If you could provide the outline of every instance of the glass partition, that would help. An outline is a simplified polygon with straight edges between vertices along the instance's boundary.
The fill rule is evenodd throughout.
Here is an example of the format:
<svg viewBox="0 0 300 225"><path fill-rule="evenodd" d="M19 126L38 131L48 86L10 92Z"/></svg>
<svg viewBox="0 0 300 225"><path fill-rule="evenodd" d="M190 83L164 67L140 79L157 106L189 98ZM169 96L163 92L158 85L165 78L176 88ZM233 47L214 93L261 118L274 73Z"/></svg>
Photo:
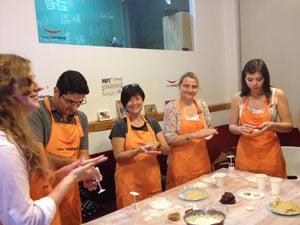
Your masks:
<svg viewBox="0 0 300 225"><path fill-rule="evenodd" d="M192 19L190 0L35 0L36 15L37 21L39 43L49 43L79 45L101 46L152 49L185 50L193 50Z"/></svg>

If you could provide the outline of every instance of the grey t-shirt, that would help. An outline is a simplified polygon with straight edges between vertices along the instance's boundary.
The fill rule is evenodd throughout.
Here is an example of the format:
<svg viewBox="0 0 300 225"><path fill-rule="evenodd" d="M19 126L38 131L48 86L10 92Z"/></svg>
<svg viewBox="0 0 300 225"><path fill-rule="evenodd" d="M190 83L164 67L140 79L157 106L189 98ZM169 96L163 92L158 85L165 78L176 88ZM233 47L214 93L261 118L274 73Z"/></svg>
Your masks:
<svg viewBox="0 0 300 225"><path fill-rule="evenodd" d="M28 116L28 120L33 132L36 136L37 137L37 141L43 142L44 147L46 147L49 141L51 133L52 127L51 116L45 105L44 100L40 100L40 108L29 113ZM79 117L83 131L84 135L81 139L79 149L88 149L89 145L88 144L88 123L87 116L81 111L77 110L77 113ZM53 103L52 98L53 97L48 97L50 101L51 110L56 122L60 122L64 120L62 114L57 111ZM76 122L73 115L68 117L66 123L71 124L76 124Z"/></svg>

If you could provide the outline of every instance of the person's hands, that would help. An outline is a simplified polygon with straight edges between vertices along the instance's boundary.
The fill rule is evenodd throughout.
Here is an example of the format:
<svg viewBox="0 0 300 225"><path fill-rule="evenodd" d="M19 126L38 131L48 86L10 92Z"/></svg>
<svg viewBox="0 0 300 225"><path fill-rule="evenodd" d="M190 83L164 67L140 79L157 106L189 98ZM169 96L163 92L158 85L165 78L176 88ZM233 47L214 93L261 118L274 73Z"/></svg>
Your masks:
<svg viewBox="0 0 300 225"><path fill-rule="evenodd" d="M259 135L271 129L272 125L272 122L268 121L267 122L263 122L263 123L259 125L245 124L241 126L240 125L240 130L241 134L246 135Z"/></svg>
<svg viewBox="0 0 300 225"><path fill-rule="evenodd" d="M272 125L272 122L266 121L268 122L264 122L255 128L252 133L256 135L262 134L263 133L271 129Z"/></svg>
<svg viewBox="0 0 300 225"><path fill-rule="evenodd" d="M207 140L211 139L213 136L218 134L218 133L217 129L211 128L204 128L206 129L202 129L192 134L191 135L192 140L194 138L196 139L203 138Z"/></svg>
<svg viewBox="0 0 300 225"><path fill-rule="evenodd" d="M209 140L212 138L213 138L213 136L218 134L218 133L217 129L212 128L208 128L207 130L206 128L206 132L210 134L209 135L205 135L204 138L204 139Z"/></svg>
<svg viewBox="0 0 300 225"><path fill-rule="evenodd" d="M147 154L157 154L155 155L161 154L161 150L160 152L158 149L160 145L160 143L158 142L149 142L147 143L141 143L142 145L140 148L141 151Z"/></svg>
<svg viewBox="0 0 300 225"><path fill-rule="evenodd" d="M101 163L107 160L108 159L105 155L101 155L99 156L94 158L86 159L82 159L84 158L76 160L69 165L72 166L72 169L77 168L79 166L83 166L87 164L92 163L94 165L100 164Z"/></svg>
<svg viewBox="0 0 300 225"><path fill-rule="evenodd" d="M99 170L96 169L95 166L96 165L103 162L107 160L107 157L103 156L105 155L100 155L100 156L93 158L85 160L84 159L76 160L76 161L72 163L72 165L74 168L74 169L70 171L70 175L74 176L77 182L85 180L95 180L95 178L99 178L97 179L102 180L102 176L99 171ZM90 188L92 188L92 185L90 181Z"/></svg>
<svg viewBox="0 0 300 225"><path fill-rule="evenodd" d="M97 187L97 183L95 179L86 179L84 180L83 181L83 187L89 190L89 191L93 191L96 190L98 186Z"/></svg>
<svg viewBox="0 0 300 225"><path fill-rule="evenodd" d="M249 124L245 124L241 126L240 127L240 133L244 135L248 135L252 133L254 130L254 132L258 130L257 126Z"/></svg>
<svg viewBox="0 0 300 225"><path fill-rule="evenodd" d="M83 181L83 187L89 190L90 191L96 190L98 186L97 179L96 181L95 177L91 177L93 178L85 179ZM96 176L100 182L101 180L102 182L103 177L99 169L96 168L98 167L93 167L90 169L97 170L89 173L98 173L98 176Z"/></svg>

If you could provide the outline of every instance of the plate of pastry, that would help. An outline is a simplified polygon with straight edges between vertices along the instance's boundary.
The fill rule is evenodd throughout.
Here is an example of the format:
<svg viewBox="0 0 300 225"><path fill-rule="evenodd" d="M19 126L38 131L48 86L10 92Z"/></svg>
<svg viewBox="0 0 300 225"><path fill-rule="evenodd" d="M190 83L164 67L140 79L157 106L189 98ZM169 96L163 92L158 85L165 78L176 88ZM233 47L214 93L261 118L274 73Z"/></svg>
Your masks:
<svg viewBox="0 0 300 225"><path fill-rule="evenodd" d="M207 198L208 193L207 192L204 188L192 187L188 188L186 188L182 190L179 194L179 198L184 200L191 201L198 201Z"/></svg>
<svg viewBox="0 0 300 225"><path fill-rule="evenodd" d="M276 214L287 216L291 216L300 215L300 204L298 204L292 201L283 200L278 197L275 198L275 199L268 202L267 201L266 207L268 210Z"/></svg>

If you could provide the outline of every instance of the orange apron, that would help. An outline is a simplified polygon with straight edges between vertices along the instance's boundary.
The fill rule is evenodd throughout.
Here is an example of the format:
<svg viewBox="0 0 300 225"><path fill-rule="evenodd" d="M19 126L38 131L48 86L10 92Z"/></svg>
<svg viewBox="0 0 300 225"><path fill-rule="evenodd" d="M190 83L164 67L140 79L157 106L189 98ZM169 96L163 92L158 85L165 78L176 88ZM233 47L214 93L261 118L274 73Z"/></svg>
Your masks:
<svg viewBox="0 0 300 225"><path fill-rule="evenodd" d="M49 178L43 177L45 178L38 177L38 176L35 171L31 170L29 175L30 177L30 195L33 200L37 200L48 195L52 190L53 189L52 187L53 183ZM61 225L61 217L59 209L57 208L56 214L52 222L51 221L51 225ZM44 152L40 150L41 156L46 165L48 165L48 163Z"/></svg>
<svg viewBox="0 0 300 225"><path fill-rule="evenodd" d="M177 146L173 146L169 155L168 164L167 174L166 189L169 189L184 183L200 176L207 173L211 172L211 167L210 160L208 152L206 145L206 140L201 138L202 139L193 139L186 143ZM199 113L200 120L186 120L184 116L184 112L180 99L180 125L178 135L182 135L198 131L207 127L205 119L203 114L199 106L194 99L194 104L196 104L197 109Z"/></svg>
<svg viewBox="0 0 300 225"><path fill-rule="evenodd" d="M275 131L270 130L258 135L240 135L237 147L236 166L237 169L248 171L256 173L264 173L270 176L275 176L285 178L287 178L285 161L282 153L279 139ZM247 109L249 98L246 96L240 120L240 125L246 124L251 124L258 125L266 121L273 121L269 112L269 106L268 101L269 100L265 99L264 108L264 113L258 114L254 114L248 111Z"/></svg>
<svg viewBox="0 0 300 225"><path fill-rule="evenodd" d="M83 132L79 118L77 114L74 117L76 124L56 123L51 111L50 103L48 98L45 98L44 100L46 107L50 113L52 122L52 130L49 142L45 148L46 151L55 155L71 158L77 159L79 154L80 139L83 137ZM81 207L81 203L78 184L76 182L69 190L62 201L59 206L61 215L62 225L77 225L82 224Z"/></svg>
<svg viewBox="0 0 300 225"><path fill-rule="evenodd" d="M116 185L116 200L118 209L132 204L133 199L129 192L134 191L139 193L137 200L139 201L154 195L162 191L161 182L161 178L160 167L156 155L140 153L125 162L117 162L116 165L115 179ZM156 142L156 137L148 121L143 117L147 127L147 131L133 130L131 126L131 122L128 116L127 119L127 125L128 133L126 137L125 144L125 151L130 151L141 146L142 146L141 142Z"/></svg>

